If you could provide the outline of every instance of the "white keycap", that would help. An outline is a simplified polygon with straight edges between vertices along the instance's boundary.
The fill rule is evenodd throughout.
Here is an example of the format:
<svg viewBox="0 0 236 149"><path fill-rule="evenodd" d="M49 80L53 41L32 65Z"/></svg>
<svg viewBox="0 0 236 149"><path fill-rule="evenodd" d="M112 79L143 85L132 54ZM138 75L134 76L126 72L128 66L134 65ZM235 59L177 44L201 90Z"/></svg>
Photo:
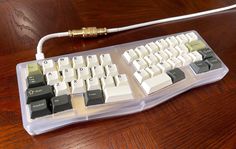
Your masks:
<svg viewBox="0 0 236 149"><path fill-rule="evenodd" d="M133 67L137 70L143 69L147 67L148 65L145 61L144 59L136 59L138 60L134 60L133 63Z"/></svg>
<svg viewBox="0 0 236 149"><path fill-rule="evenodd" d="M86 80L87 90L90 90L88 91L92 90L96 90L101 89L101 87L99 79L95 77L91 78L90 78Z"/></svg>
<svg viewBox="0 0 236 149"><path fill-rule="evenodd" d="M174 48L178 51L179 55L185 54L189 52L187 47L183 44L177 46Z"/></svg>
<svg viewBox="0 0 236 149"><path fill-rule="evenodd" d="M188 38L183 34L179 34L181 35L177 35L176 38L180 44L184 44L188 42Z"/></svg>
<svg viewBox="0 0 236 149"><path fill-rule="evenodd" d="M154 53L158 51L159 51L159 47L153 42L151 42L145 45L146 49L148 49L149 53Z"/></svg>
<svg viewBox="0 0 236 149"><path fill-rule="evenodd" d="M105 67L106 76L113 76L118 75L118 70L116 65L115 64L111 64L106 66Z"/></svg>
<svg viewBox="0 0 236 149"><path fill-rule="evenodd" d="M161 40L158 40L155 42L157 46L158 44L159 49L162 50L163 50L169 47L168 43L163 39L159 39Z"/></svg>
<svg viewBox="0 0 236 149"><path fill-rule="evenodd" d="M104 54L100 55L100 64L103 66L107 65L112 64L112 62L110 54Z"/></svg>
<svg viewBox="0 0 236 149"><path fill-rule="evenodd" d="M92 77L96 77L100 78L104 76L105 76L104 68L100 65L98 66L94 66L91 68L92 76Z"/></svg>
<svg viewBox="0 0 236 149"><path fill-rule="evenodd" d="M153 66L147 67L145 70L149 73L151 77L153 77L159 74L161 74L161 69L154 65Z"/></svg>
<svg viewBox="0 0 236 149"><path fill-rule="evenodd" d="M86 57L87 67L91 67L99 65L99 61L98 60L97 55L89 55Z"/></svg>
<svg viewBox="0 0 236 149"><path fill-rule="evenodd" d="M175 57L170 59L169 59L166 61L170 64L171 64L172 69L182 67L182 63L181 60Z"/></svg>
<svg viewBox="0 0 236 149"><path fill-rule="evenodd" d="M102 77L101 80L102 88L104 89L108 87L114 87L115 85L114 80L112 76L104 76L106 77Z"/></svg>
<svg viewBox="0 0 236 149"><path fill-rule="evenodd" d="M54 87L55 91L55 95L58 96L68 94L66 95L70 94L70 90L68 84L69 83L63 82L59 82L55 84Z"/></svg>
<svg viewBox="0 0 236 149"><path fill-rule="evenodd" d="M170 65L167 61L163 61L163 62L157 64L157 67L159 67L163 73L164 72L171 70L172 66L171 68L171 63Z"/></svg>
<svg viewBox="0 0 236 149"><path fill-rule="evenodd" d="M65 82L71 82L71 81L76 79L77 78L75 70L72 68L70 68L66 69L68 68L64 69L62 72L63 80Z"/></svg>
<svg viewBox="0 0 236 149"><path fill-rule="evenodd" d="M177 57L179 54L179 52L175 48L171 47L167 49L170 52L171 52L172 55L171 57ZM170 57L170 56L169 57Z"/></svg>
<svg viewBox="0 0 236 149"><path fill-rule="evenodd" d="M82 93L86 92L86 88L85 81L82 79L78 79L80 80L73 80L71 83L72 94L81 93Z"/></svg>
<svg viewBox="0 0 236 149"><path fill-rule="evenodd" d="M138 59L138 56L133 49L131 49L126 51L125 51L123 55L123 56L128 63L130 63L134 61L136 59Z"/></svg>
<svg viewBox="0 0 236 149"><path fill-rule="evenodd" d="M53 72L48 72L46 75L47 84L49 85L53 85L59 82L61 81L59 80L61 80L58 72L56 71L51 71Z"/></svg>
<svg viewBox="0 0 236 149"><path fill-rule="evenodd" d="M42 67L44 75L45 74L49 72L55 71L56 69L55 64L53 60L45 60L42 62Z"/></svg>
<svg viewBox="0 0 236 149"><path fill-rule="evenodd" d="M197 51L192 52L190 53L196 57L194 58L196 58L194 62L196 61L200 61L203 60L202 55Z"/></svg>
<svg viewBox="0 0 236 149"><path fill-rule="evenodd" d="M169 58L174 57L173 54L168 50L170 49L165 49L164 51L168 56Z"/></svg>
<svg viewBox="0 0 236 149"><path fill-rule="evenodd" d="M176 66L174 62L170 59L168 59L167 62L171 65L171 69L174 69Z"/></svg>
<svg viewBox="0 0 236 149"><path fill-rule="evenodd" d="M75 56L72 58L73 68L77 69L81 67L85 67L86 66L83 56Z"/></svg>
<svg viewBox="0 0 236 149"><path fill-rule="evenodd" d="M150 76L148 72L146 70L142 69L140 70L139 70L134 73L134 77L136 78L139 83L141 83L145 80L149 78L150 78Z"/></svg>
<svg viewBox="0 0 236 149"><path fill-rule="evenodd" d="M193 32L189 32L191 33L187 33L186 36L188 38L189 42L196 40L198 40L198 36Z"/></svg>
<svg viewBox="0 0 236 149"><path fill-rule="evenodd" d="M162 57L162 61L169 59L169 57L167 53L166 53L162 50L159 51L155 53L157 53Z"/></svg>
<svg viewBox="0 0 236 149"><path fill-rule="evenodd" d="M133 99L132 91L129 85L126 85L122 86L114 87L106 88L104 89L105 101L105 103L109 103L114 102L123 101Z"/></svg>
<svg viewBox="0 0 236 149"><path fill-rule="evenodd" d="M116 86L129 85L127 77L125 74L120 74L114 77L114 78L116 85Z"/></svg>
<svg viewBox="0 0 236 149"><path fill-rule="evenodd" d="M78 78L79 79L83 79L84 80L91 77L90 73L90 69L87 67L82 67L77 70Z"/></svg>
<svg viewBox="0 0 236 149"><path fill-rule="evenodd" d="M190 64L192 61L191 57L187 54L183 54L183 55L176 57L181 60L182 64L182 66L186 66Z"/></svg>
<svg viewBox="0 0 236 149"><path fill-rule="evenodd" d="M149 55L144 57L144 59L148 64L150 66L158 63L159 61L157 57L153 54L151 54Z"/></svg>
<svg viewBox="0 0 236 149"><path fill-rule="evenodd" d="M58 70L61 71L64 69L69 68L71 68L71 63L69 58L67 57L63 57L59 58L57 62L58 64Z"/></svg>
<svg viewBox="0 0 236 149"><path fill-rule="evenodd" d="M160 53L156 53L158 52L154 53L154 54L158 60L158 62L162 62L163 60L162 55L161 57Z"/></svg>
<svg viewBox="0 0 236 149"><path fill-rule="evenodd" d="M178 41L177 40L174 36L169 36L171 37L167 37L166 40L170 47L174 47L178 45Z"/></svg>
<svg viewBox="0 0 236 149"><path fill-rule="evenodd" d="M145 94L150 94L163 88L168 86L172 84L171 78L165 73L162 73L162 74L155 76L144 81L143 82L141 85L141 86L144 90L147 93Z"/></svg>
<svg viewBox="0 0 236 149"><path fill-rule="evenodd" d="M149 54L147 49L143 46L138 46L140 47L135 48L135 52L139 55L138 56L142 58L143 57L144 57Z"/></svg>

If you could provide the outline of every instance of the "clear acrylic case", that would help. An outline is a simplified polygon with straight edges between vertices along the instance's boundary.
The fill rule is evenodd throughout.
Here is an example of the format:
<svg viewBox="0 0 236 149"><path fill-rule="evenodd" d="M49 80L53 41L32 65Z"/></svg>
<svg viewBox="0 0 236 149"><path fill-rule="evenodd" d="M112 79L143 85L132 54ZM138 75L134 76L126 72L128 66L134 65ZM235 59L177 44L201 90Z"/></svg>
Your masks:
<svg viewBox="0 0 236 149"><path fill-rule="evenodd" d="M35 61L31 61L18 64L16 68L20 98L21 109L23 125L26 131L31 135L36 135L51 131L56 129L70 124L82 122L101 118L105 118L130 114L142 111L153 107L172 98L173 97L195 87L214 82L219 80L223 78L227 73L228 69L221 60L223 68L221 68L204 73L196 75L192 69L188 66L180 68L184 71L186 77L185 79L160 90L150 95L146 95L136 80L134 79L133 74L134 71L131 65L128 65L122 57L124 51L160 39L168 37L163 35L162 37L152 38L134 42L117 45L103 48L96 49L88 51L75 53L48 58L56 61L60 57L65 56L70 57L82 55L83 56L94 54L98 55L106 53L110 53L112 58L113 63L117 65L120 74L124 73L127 74L130 85L133 92L134 99L132 100L119 102L109 103L87 107L84 105L83 94L78 94L72 95L72 103L73 109L42 117L34 119L31 119L29 115L29 108L26 102L26 95L25 93L27 88L26 83L27 72L26 71L26 66L28 63L37 62ZM189 32L193 32L210 48L207 44L196 31L187 31ZM42 61L36 61L41 65ZM174 36L182 33L176 33L178 34L173 34ZM216 55L217 59L219 57Z"/></svg>

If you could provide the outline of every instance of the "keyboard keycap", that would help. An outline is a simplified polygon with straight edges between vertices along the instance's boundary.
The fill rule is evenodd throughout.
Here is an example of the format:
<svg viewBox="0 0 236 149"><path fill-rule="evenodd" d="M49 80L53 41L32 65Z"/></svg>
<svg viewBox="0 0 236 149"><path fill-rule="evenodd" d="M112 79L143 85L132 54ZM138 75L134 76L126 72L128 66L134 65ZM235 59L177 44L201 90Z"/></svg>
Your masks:
<svg viewBox="0 0 236 149"><path fill-rule="evenodd" d="M209 64L210 70L221 68L222 66L221 62L216 58L214 57L212 57L205 60L206 63L207 61L208 66Z"/></svg>
<svg viewBox="0 0 236 149"><path fill-rule="evenodd" d="M52 107L52 113L55 113L67 110L72 109L72 106L71 99L70 95L63 95L61 96L54 97L51 99Z"/></svg>
<svg viewBox="0 0 236 149"><path fill-rule="evenodd" d="M154 54L150 54L150 55L144 57L144 59L148 64L150 66L155 64L159 62L159 61L155 55Z"/></svg>
<svg viewBox="0 0 236 149"><path fill-rule="evenodd" d="M27 68L28 76L31 75L43 74L42 73L40 66L36 63L29 63L31 64L27 64Z"/></svg>
<svg viewBox="0 0 236 149"><path fill-rule="evenodd" d="M47 85L46 84L46 82L43 75L42 74L38 74L36 75L32 75L27 77L27 82L28 88L36 87L41 86Z"/></svg>
<svg viewBox="0 0 236 149"><path fill-rule="evenodd" d="M140 58L142 58L148 55L149 53L147 49L143 46L138 46L140 47L135 48L135 52L137 53Z"/></svg>
<svg viewBox="0 0 236 149"><path fill-rule="evenodd" d="M178 43L177 39L173 36L169 37L167 37L166 40L169 45L169 47L174 47L178 45Z"/></svg>
<svg viewBox="0 0 236 149"><path fill-rule="evenodd" d="M76 69L83 67L85 67L86 66L83 56L74 56L72 59L73 68Z"/></svg>
<svg viewBox="0 0 236 149"><path fill-rule="evenodd" d="M205 59L210 58L214 56L214 54L212 50L208 48L200 50L199 49L199 53L202 55L203 59Z"/></svg>
<svg viewBox="0 0 236 149"><path fill-rule="evenodd" d="M99 65L99 61L98 60L97 55L88 55L86 58L87 63L87 67L99 66L97 65Z"/></svg>
<svg viewBox="0 0 236 149"><path fill-rule="evenodd" d="M45 74L49 72L56 71L55 62L52 60L44 60L42 63L43 73Z"/></svg>
<svg viewBox="0 0 236 149"><path fill-rule="evenodd" d="M91 69L92 75L93 77L97 77L100 78L105 76L104 68L100 65L98 66L93 66Z"/></svg>
<svg viewBox="0 0 236 149"><path fill-rule="evenodd" d="M145 70L144 69L140 69L142 70L139 70L134 73L134 77L138 80L139 83L143 83L142 82L150 77L149 73Z"/></svg>
<svg viewBox="0 0 236 149"><path fill-rule="evenodd" d="M103 54L101 55L100 56L100 62L101 66L105 66L111 64L112 64L112 62L110 54Z"/></svg>
<svg viewBox="0 0 236 149"><path fill-rule="evenodd" d="M177 68L174 69L167 72L167 74L171 77L172 83L175 83L184 79L185 79L185 75L183 71L181 69Z"/></svg>
<svg viewBox="0 0 236 149"><path fill-rule="evenodd" d="M165 72L171 70L172 67L171 64L170 65L167 61L163 61L163 62L157 64L157 67L161 69L162 72Z"/></svg>
<svg viewBox="0 0 236 149"><path fill-rule="evenodd" d="M86 87L85 82L83 79L78 79L80 80L74 80L71 82L71 86L72 94L80 93L84 93L86 91Z"/></svg>
<svg viewBox="0 0 236 149"><path fill-rule="evenodd" d="M116 85L116 86L129 85L127 77L125 74L120 74L114 77L114 78Z"/></svg>
<svg viewBox="0 0 236 149"><path fill-rule="evenodd" d="M164 39L159 39L161 40L158 40L155 42L158 46L160 50L164 50L164 49L168 48L169 45L168 44Z"/></svg>
<svg viewBox="0 0 236 149"><path fill-rule="evenodd" d="M100 104L104 104L105 102L102 90L91 90L93 91L88 91L84 93L84 101L86 106L88 106Z"/></svg>
<svg viewBox="0 0 236 149"><path fill-rule="evenodd" d="M176 38L180 44L184 44L188 42L188 38L183 34L179 34L181 35L177 35Z"/></svg>
<svg viewBox="0 0 236 149"><path fill-rule="evenodd" d="M54 95L53 91L51 86L47 85L46 86L42 86L38 87L30 88L26 90L27 102L27 104L31 103L31 102L43 99L51 99Z"/></svg>
<svg viewBox="0 0 236 149"><path fill-rule="evenodd" d="M116 65L114 64L109 65L105 66L106 77L107 76L113 76L118 75L118 70Z"/></svg>
<svg viewBox="0 0 236 149"><path fill-rule="evenodd" d="M133 49L131 49L126 51L125 51L123 55L123 56L126 60L129 64L130 63L139 58L138 57L138 56Z"/></svg>
<svg viewBox="0 0 236 149"><path fill-rule="evenodd" d="M31 104L30 102L30 111L31 119L33 119L44 116L52 114L51 109L51 107L49 107L46 100L44 99L41 100L32 102Z"/></svg>
<svg viewBox="0 0 236 149"><path fill-rule="evenodd" d="M197 74L209 71L209 64L208 66L207 62L203 61L197 61L199 62L195 62L191 64L190 65L192 69L193 69L196 74Z"/></svg>
<svg viewBox="0 0 236 149"><path fill-rule="evenodd" d="M189 32L191 33L187 33L186 36L187 37L189 42L193 41L198 40L198 38L196 34L193 32Z"/></svg>
<svg viewBox="0 0 236 149"><path fill-rule="evenodd" d="M98 78L94 77L92 78L86 79L87 90L89 91L92 90L100 90L101 88L100 82Z"/></svg>
<svg viewBox="0 0 236 149"><path fill-rule="evenodd" d="M168 86L172 84L172 80L171 79L166 73L162 73L162 74L155 76L146 80L142 82L141 86L144 90L147 93L145 94L150 94L163 88Z"/></svg>
<svg viewBox="0 0 236 149"><path fill-rule="evenodd" d="M133 99L132 92L132 91L129 85L122 85L124 86L120 86L107 88L104 89L105 102L107 103L121 101L132 99Z"/></svg>
<svg viewBox="0 0 236 149"><path fill-rule="evenodd" d="M106 77L102 77L101 80L102 88L104 89L108 87L114 87L115 85L114 80L112 76L104 76Z"/></svg>
<svg viewBox="0 0 236 149"><path fill-rule="evenodd" d="M189 50L191 52L201 50L206 48L206 47L205 43L200 40L194 40L196 41L192 41L190 42L185 44Z"/></svg>
<svg viewBox="0 0 236 149"><path fill-rule="evenodd" d="M48 72L46 75L47 84L49 85L53 85L59 82L60 82L61 79L59 73L56 71L51 71L53 72Z"/></svg>
<svg viewBox="0 0 236 149"><path fill-rule="evenodd" d="M161 74L161 72L162 72L160 68L154 65L149 67L148 67L145 69L149 74L152 78L153 77L159 74ZM147 79L147 78L146 77L146 79ZM141 83L141 82L140 81L140 83Z"/></svg>
<svg viewBox="0 0 236 149"><path fill-rule="evenodd" d="M158 51L159 51L159 47L153 42L151 42L145 45L146 49L148 49L149 53L154 53Z"/></svg>
<svg viewBox="0 0 236 149"><path fill-rule="evenodd" d="M59 57L57 64L58 62L58 70L61 71L65 69L71 68L71 62L69 58L67 57L61 57L60 59Z"/></svg>
<svg viewBox="0 0 236 149"><path fill-rule="evenodd" d="M81 79L86 80L86 79L91 77L90 73L90 69L87 67L82 67L77 70L78 79Z"/></svg>
<svg viewBox="0 0 236 149"><path fill-rule="evenodd" d="M77 78L76 73L74 69L75 68L67 68L62 71L63 81L66 82L70 82L76 79Z"/></svg>
<svg viewBox="0 0 236 149"><path fill-rule="evenodd" d="M56 83L54 86L55 91L55 95L58 96L68 94L66 95L70 94L70 91L68 83L64 82L58 82L60 83Z"/></svg>

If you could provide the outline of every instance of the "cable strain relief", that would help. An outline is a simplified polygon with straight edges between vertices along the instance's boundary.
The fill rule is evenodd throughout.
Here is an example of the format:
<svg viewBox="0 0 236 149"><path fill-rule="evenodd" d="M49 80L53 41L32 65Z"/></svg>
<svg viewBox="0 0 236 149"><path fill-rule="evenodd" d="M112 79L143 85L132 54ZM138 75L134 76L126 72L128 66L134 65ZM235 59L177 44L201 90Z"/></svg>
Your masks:
<svg viewBox="0 0 236 149"><path fill-rule="evenodd" d="M35 57L36 55L36 60L41 60L45 58L43 53L36 53Z"/></svg>

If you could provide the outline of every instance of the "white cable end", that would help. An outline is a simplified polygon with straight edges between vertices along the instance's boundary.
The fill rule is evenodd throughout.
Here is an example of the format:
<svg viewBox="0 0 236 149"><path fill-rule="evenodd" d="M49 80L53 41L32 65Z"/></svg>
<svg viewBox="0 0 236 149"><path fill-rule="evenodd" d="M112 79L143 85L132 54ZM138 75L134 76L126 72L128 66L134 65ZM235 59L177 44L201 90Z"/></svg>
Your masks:
<svg viewBox="0 0 236 149"><path fill-rule="evenodd" d="M45 58L43 53L36 53L35 57L36 55L36 60L41 60Z"/></svg>

